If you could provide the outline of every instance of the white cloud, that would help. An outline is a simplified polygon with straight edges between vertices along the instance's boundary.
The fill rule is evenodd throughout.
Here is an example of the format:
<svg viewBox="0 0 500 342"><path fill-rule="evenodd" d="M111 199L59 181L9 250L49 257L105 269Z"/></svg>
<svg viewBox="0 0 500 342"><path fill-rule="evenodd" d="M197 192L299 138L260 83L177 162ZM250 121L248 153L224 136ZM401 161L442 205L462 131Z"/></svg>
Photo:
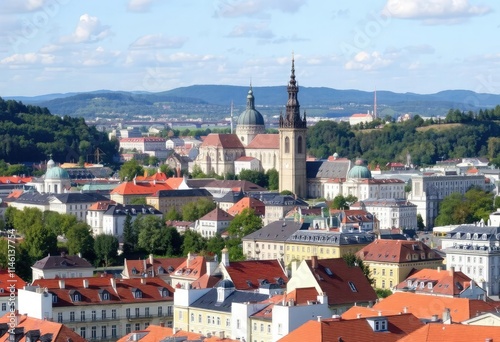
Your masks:
<svg viewBox="0 0 500 342"><path fill-rule="evenodd" d="M258 22L256 23L243 23L239 25L234 27L228 36L231 37L255 37L265 39L273 38L274 36L273 32L269 28L269 22Z"/></svg>
<svg viewBox="0 0 500 342"><path fill-rule="evenodd" d="M365 51L361 51L354 56L352 60L348 61L344 66L346 70L355 70L370 71L379 69L384 68L392 64L393 64L393 60L385 57L379 52L375 51L370 53Z"/></svg>
<svg viewBox="0 0 500 342"><path fill-rule="evenodd" d="M102 25L99 19L88 14L83 14L80 18L76 28L74 32L70 35L61 37L60 42L65 44L78 43L88 43L97 42L102 40L111 35L111 31L109 26Z"/></svg>
<svg viewBox="0 0 500 342"><path fill-rule="evenodd" d="M153 2L153 0L129 0L127 7L128 10L132 12L144 12L149 11Z"/></svg>
<svg viewBox="0 0 500 342"><path fill-rule="evenodd" d="M187 40L187 38L181 37L166 37L160 33L155 35L146 35L139 38L131 44L129 48L133 50L140 49L162 49L181 48Z"/></svg>
<svg viewBox="0 0 500 342"><path fill-rule="evenodd" d="M275 0L271 1L265 0L220 0L216 6L215 15L217 17L229 17L229 18L246 16L247 17L267 15L267 12L271 10L276 10L287 13L293 13L298 11L307 1L305 0Z"/></svg>
<svg viewBox="0 0 500 342"><path fill-rule="evenodd" d="M30 12L39 10L55 6L59 6L60 4L64 4L64 1L48 0L2 0L0 6L3 12ZM55 5L54 2L58 2Z"/></svg>
<svg viewBox="0 0 500 342"><path fill-rule="evenodd" d="M15 54L4 58L0 60L0 64L11 66L18 66L39 65L50 65L56 63L56 56L51 54L37 53L27 53L25 54Z"/></svg>
<svg viewBox="0 0 500 342"><path fill-rule="evenodd" d="M485 15L493 10L487 6L477 6L469 4L469 0L388 0L384 8L383 12L392 17L403 19L417 19L424 20L424 23L430 24L445 23L455 23L463 20L469 17Z"/></svg>

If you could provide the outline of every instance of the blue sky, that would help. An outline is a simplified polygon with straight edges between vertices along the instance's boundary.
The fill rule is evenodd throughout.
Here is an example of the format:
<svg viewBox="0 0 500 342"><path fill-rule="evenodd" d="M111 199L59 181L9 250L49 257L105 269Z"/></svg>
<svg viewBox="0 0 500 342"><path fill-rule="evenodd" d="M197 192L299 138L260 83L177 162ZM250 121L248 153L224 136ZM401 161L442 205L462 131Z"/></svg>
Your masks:
<svg viewBox="0 0 500 342"><path fill-rule="evenodd" d="M385 90L400 92L432 93L447 89L467 89L483 93L500 93L500 2L491 0L345 0L335 1L300 0L0 0L0 96L33 95L107 89L157 92L195 84L217 84L266 86L287 84L292 53L295 57L296 75L301 86L329 87L338 89Z"/></svg>

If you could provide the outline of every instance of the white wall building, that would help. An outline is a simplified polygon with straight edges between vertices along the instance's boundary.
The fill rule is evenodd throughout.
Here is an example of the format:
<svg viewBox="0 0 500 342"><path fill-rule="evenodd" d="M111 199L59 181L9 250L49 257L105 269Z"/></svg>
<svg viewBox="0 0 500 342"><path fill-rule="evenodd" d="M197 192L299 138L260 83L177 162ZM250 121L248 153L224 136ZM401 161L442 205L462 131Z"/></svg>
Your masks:
<svg viewBox="0 0 500 342"><path fill-rule="evenodd" d="M394 228L413 229L417 230L417 206L414 204L404 199L394 199L389 198L385 199L367 199L356 203L350 206L350 209L360 209L368 211L376 217L379 222L379 229L390 229Z"/></svg>

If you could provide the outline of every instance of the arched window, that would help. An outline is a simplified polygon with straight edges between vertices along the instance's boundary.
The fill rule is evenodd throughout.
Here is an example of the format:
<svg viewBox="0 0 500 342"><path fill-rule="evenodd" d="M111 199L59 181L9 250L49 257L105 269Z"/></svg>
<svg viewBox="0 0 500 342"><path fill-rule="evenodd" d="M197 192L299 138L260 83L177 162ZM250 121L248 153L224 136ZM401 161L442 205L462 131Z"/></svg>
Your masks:
<svg viewBox="0 0 500 342"><path fill-rule="evenodd" d="M290 153L290 142L289 137L285 137L285 153Z"/></svg>
<svg viewBox="0 0 500 342"><path fill-rule="evenodd" d="M303 140L301 136L299 136L297 140L297 153L299 154L303 153L302 150L303 150L302 147L303 142L302 142Z"/></svg>

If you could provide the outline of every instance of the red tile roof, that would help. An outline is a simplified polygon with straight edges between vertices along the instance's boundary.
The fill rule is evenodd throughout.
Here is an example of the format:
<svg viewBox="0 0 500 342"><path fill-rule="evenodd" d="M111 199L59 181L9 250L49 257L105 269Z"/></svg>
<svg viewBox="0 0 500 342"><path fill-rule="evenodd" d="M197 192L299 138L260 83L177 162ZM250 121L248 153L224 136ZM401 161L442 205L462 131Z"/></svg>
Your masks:
<svg viewBox="0 0 500 342"><path fill-rule="evenodd" d="M414 262L419 262L433 260L442 260L442 258L428 246L421 241L393 240L378 239L361 249L357 254L362 260L377 262L403 263Z"/></svg>
<svg viewBox="0 0 500 342"><path fill-rule="evenodd" d="M448 341L459 342L482 341L498 341L500 338L500 328L497 326L482 326L472 325L450 324L431 323L433 324L428 324L407 335L399 340L401 342L439 342Z"/></svg>
<svg viewBox="0 0 500 342"><path fill-rule="evenodd" d="M422 327L424 324L411 314L403 314L394 316L378 317L378 319L387 319L387 331L375 331L370 325L367 319L358 319L348 320L332 318L324 319L320 321L314 320L309 321L293 331L278 341L281 342L300 342L304 341L313 342L332 342L336 341L349 342L397 341L412 332Z"/></svg>
<svg viewBox="0 0 500 342"><path fill-rule="evenodd" d="M259 134L255 136L255 138L247 145L247 149L279 149L279 134Z"/></svg>
<svg viewBox="0 0 500 342"><path fill-rule="evenodd" d="M199 278L206 273L206 259L202 256L196 256L189 254L185 261L176 268L172 274L172 276L181 277L185 279L195 280ZM175 286L174 282L172 285Z"/></svg>
<svg viewBox="0 0 500 342"><path fill-rule="evenodd" d="M210 221L218 221L216 222L225 221L231 221L235 218L233 216L229 214L225 211L219 208L215 208L215 209L208 213L199 220Z"/></svg>
<svg viewBox="0 0 500 342"><path fill-rule="evenodd" d="M50 279L38 279L33 282L33 286L38 286L42 288L47 288L49 292L58 297L57 302L52 305L58 307L102 304L103 305L118 304L140 302L172 301L174 289L163 280L155 277L138 279L117 279L110 277L102 277L82 278L78 278ZM73 301L70 295L76 291L81 295L80 301ZM102 291L106 291L109 295L109 300L104 300L101 296ZM138 289L142 294L141 298L135 298L133 292ZM167 290L167 296L162 296L162 288ZM86 281L88 287L83 287ZM60 282L64 283L63 289ZM115 281L115 286L111 285Z"/></svg>
<svg viewBox="0 0 500 342"><path fill-rule="evenodd" d="M263 280L267 280L268 283L277 283L279 277L284 281L280 286L284 288L288 280L288 278L285 273L278 260L246 260L248 261L230 262L229 266L224 266L231 280L234 284L237 290L254 290L259 288L260 284Z"/></svg>
<svg viewBox="0 0 500 342"><path fill-rule="evenodd" d="M13 176L1 176L0 179L0 184L25 184L32 181L32 177L22 177L15 175Z"/></svg>
<svg viewBox="0 0 500 342"><path fill-rule="evenodd" d="M171 328L154 325L150 325L144 330L135 331L119 339L117 342L127 342L131 341L150 342L156 342L166 340L193 341L218 342L235 342L240 341L226 338L222 338L219 336L206 337L201 334L179 330L176 332Z"/></svg>
<svg viewBox="0 0 500 342"><path fill-rule="evenodd" d="M256 158L247 156L242 156L235 160L241 162L246 162L256 160Z"/></svg>
<svg viewBox="0 0 500 342"><path fill-rule="evenodd" d="M89 210L100 211L104 211L108 210L111 205L116 205L116 202L111 200L109 201L103 201L97 202L91 205L88 209Z"/></svg>
<svg viewBox="0 0 500 342"><path fill-rule="evenodd" d="M17 321L16 328L24 328L24 334L31 330L40 330L40 336L48 334L52 334L52 342L66 342L70 341L75 342L83 342L88 341L69 328L62 324L30 317L26 315L16 315ZM9 323L11 318L9 317L10 313L7 313L0 318L0 324ZM0 342L9 342L9 333L7 333L0 338ZM26 342L27 340L25 336L18 341L21 342Z"/></svg>
<svg viewBox="0 0 500 342"><path fill-rule="evenodd" d="M156 172L156 173L150 176L145 175L143 176L137 176L136 178L136 182L165 182L167 179L168 178L166 174L162 172Z"/></svg>
<svg viewBox="0 0 500 342"><path fill-rule="evenodd" d="M225 134L211 133L205 138L199 148L206 147L213 147L234 148L239 148L243 149L244 147L239 139L236 134Z"/></svg>
<svg viewBox="0 0 500 342"><path fill-rule="evenodd" d="M423 269L410 274L403 282L397 284L396 289L401 291L411 288L417 293L427 293L437 295L458 296L471 285L471 278L459 271L435 269ZM432 286L429 288L429 283Z"/></svg>
<svg viewBox="0 0 500 342"><path fill-rule="evenodd" d="M227 212L231 215L235 216L243 211L244 209L249 208L254 209L256 215L265 215L265 204L259 200L255 198L251 197L245 197L243 198L228 209Z"/></svg>
<svg viewBox="0 0 500 342"><path fill-rule="evenodd" d="M310 260L305 261L311 272L316 279L319 286L328 297L328 301L329 305L339 305L351 303L358 303L374 301L378 298L373 288L368 281L359 267L349 267L343 258L321 259L314 257Z"/></svg>
<svg viewBox="0 0 500 342"><path fill-rule="evenodd" d="M481 300L476 300L464 298L437 296L430 296L426 294L418 294L406 292L397 292L380 301L373 306L374 311L382 310L384 312L392 312L395 314L406 311L413 314L420 319L431 319L434 314L441 318L445 308L449 308L452 322L461 322L475 316L479 313L491 311L500 308L500 303L496 302L488 302Z"/></svg>
<svg viewBox="0 0 500 342"><path fill-rule="evenodd" d="M172 188L173 189L178 189L180 185L181 185L184 180L184 178L182 177L171 177L166 180L166 184Z"/></svg>
<svg viewBox="0 0 500 342"><path fill-rule="evenodd" d="M0 270L0 288L4 291L0 292L0 298L3 297L9 297L10 293L10 286L14 284L16 291L20 288L22 289L26 284L27 283L14 273L10 273L6 270ZM8 251L4 251L5 255Z"/></svg>
<svg viewBox="0 0 500 342"><path fill-rule="evenodd" d="M160 190L171 190L172 188L168 185L164 183L158 183L154 184L150 183L135 183L132 181L127 181L129 182L124 182L119 185L112 190L111 194L128 195L151 195Z"/></svg>
<svg viewBox="0 0 500 342"><path fill-rule="evenodd" d="M173 272L181 263L185 261L185 257L180 257L176 258L152 258L153 264L151 264L151 258L147 258L142 260L129 260L125 259L124 263L124 267L126 270L129 277L142 277L144 273L149 275L147 276L157 276L160 274L168 274ZM136 273L132 272L135 268Z"/></svg>

